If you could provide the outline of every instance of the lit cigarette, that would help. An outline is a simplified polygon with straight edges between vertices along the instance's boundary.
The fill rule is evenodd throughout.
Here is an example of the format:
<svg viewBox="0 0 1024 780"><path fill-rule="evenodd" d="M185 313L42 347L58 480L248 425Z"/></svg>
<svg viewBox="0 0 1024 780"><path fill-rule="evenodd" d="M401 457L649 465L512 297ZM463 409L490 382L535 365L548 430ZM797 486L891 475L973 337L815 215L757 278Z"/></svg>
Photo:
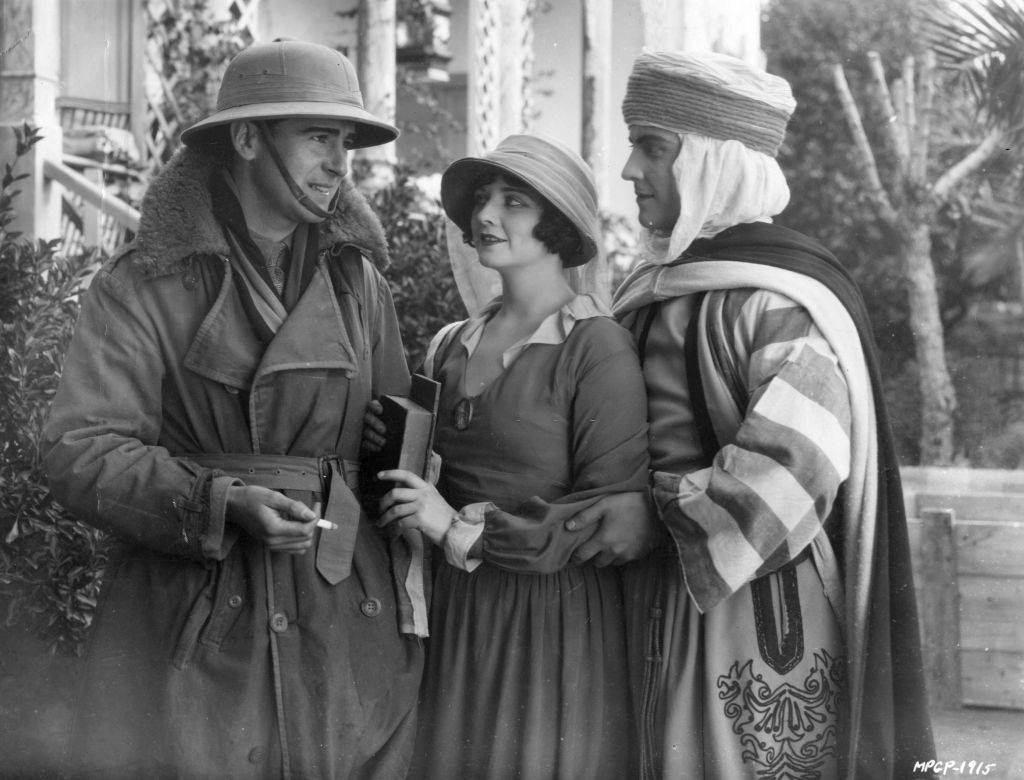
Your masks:
<svg viewBox="0 0 1024 780"><path fill-rule="evenodd" d="M323 518L318 518L316 523L317 527L326 530L334 530L338 528L337 524L331 521L329 521ZM322 503L318 501L313 504L312 508L313 512L319 515L321 513Z"/></svg>

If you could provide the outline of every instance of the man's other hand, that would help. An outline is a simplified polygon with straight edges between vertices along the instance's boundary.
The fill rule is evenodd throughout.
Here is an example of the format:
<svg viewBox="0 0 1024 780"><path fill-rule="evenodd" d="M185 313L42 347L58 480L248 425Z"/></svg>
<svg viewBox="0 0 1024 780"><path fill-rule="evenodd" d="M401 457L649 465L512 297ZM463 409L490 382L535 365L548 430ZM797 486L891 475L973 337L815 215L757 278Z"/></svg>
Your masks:
<svg viewBox="0 0 1024 780"><path fill-rule="evenodd" d="M370 400L364 414L364 421L362 441L362 447L363 451L372 453L379 452L385 443L387 428L380 415L384 412L382 404L376 400Z"/></svg>

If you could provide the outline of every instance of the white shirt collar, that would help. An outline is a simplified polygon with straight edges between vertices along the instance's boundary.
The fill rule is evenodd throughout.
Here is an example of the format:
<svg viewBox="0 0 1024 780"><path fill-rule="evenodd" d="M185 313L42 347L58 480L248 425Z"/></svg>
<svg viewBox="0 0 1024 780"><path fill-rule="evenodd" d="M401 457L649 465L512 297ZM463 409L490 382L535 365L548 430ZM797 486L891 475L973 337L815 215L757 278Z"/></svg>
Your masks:
<svg viewBox="0 0 1024 780"><path fill-rule="evenodd" d="M506 368L529 344L561 344L566 340L577 322L596 317L611 316L609 308L589 293L576 296L559 309L543 320L532 335L512 345L502 353L502 367ZM468 319L459 339L470 357L477 347L482 336L484 326L500 307L503 299L499 296L483 307L479 314Z"/></svg>

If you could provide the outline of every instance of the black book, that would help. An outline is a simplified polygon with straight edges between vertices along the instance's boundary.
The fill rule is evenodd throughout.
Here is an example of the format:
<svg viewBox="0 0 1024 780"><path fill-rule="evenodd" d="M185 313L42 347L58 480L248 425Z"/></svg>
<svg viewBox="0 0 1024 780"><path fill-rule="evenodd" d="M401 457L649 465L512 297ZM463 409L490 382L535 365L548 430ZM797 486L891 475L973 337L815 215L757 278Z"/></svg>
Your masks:
<svg viewBox="0 0 1024 780"><path fill-rule="evenodd" d="M422 477L426 476L431 452L440 393L440 383L416 373L412 378L409 396L383 395L377 397L383 408L381 417L387 428L384 445L377 453L363 453L362 486L364 498L377 499L390 489L392 482L383 483L376 478L377 472L389 469L403 469Z"/></svg>

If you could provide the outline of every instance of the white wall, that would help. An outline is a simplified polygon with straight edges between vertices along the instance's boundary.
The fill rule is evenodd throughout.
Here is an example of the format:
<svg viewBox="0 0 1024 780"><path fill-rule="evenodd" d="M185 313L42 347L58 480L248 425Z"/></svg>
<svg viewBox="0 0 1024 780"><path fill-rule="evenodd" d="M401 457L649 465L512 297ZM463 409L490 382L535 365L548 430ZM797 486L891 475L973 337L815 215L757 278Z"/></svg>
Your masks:
<svg viewBox="0 0 1024 780"><path fill-rule="evenodd" d="M60 64L60 84L59 93L63 96L112 102L125 102L129 101L130 71L130 0L61 0L60 11L62 57Z"/></svg>
<svg viewBox="0 0 1024 780"><path fill-rule="evenodd" d="M261 40L268 41L280 36L289 37L323 44L345 51L354 56L356 52L356 21L354 17L342 17L337 14L354 9L359 4L357 0L271 0L262 0L258 10L257 22Z"/></svg>

